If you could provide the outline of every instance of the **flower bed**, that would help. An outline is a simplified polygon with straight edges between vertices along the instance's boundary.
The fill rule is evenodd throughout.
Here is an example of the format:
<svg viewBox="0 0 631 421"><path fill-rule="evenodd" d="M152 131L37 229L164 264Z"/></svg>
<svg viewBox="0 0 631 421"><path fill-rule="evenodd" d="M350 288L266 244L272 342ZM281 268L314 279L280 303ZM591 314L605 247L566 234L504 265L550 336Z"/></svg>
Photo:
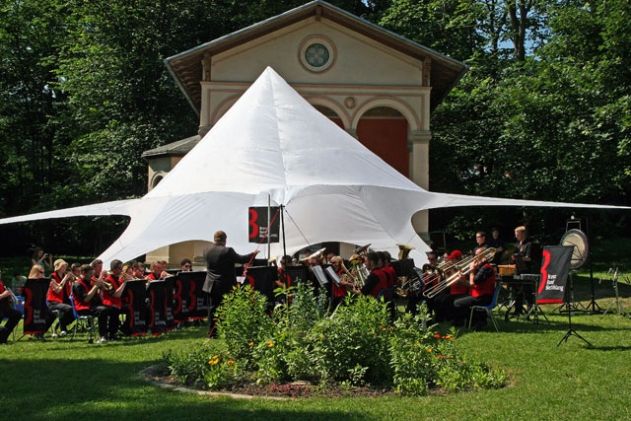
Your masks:
<svg viewBox="0 0 631 421"><path fill-rule="evenodd" d="M507 382L504 372L481 363L466 361L456 349L453 333L444 335L426 326L427 316L424 310L416 317L404 315L393 324L389 324L387 308L384 304L369 297L350 298L332 314L327 314L324 297L317 297L309 287L300 285L284 294L291 294L291 305L278 305L270 317L266 312L266 299L248 287L237 289L227 297L218 312L218 340L204 342L194 349L184 353L169 353L165 358L172 375L182 383L212 390L250 390L290 396L301 396L328 390L340 391L387 392L416 396L425 395L433 391L455 391L501 387Z"/></svg>

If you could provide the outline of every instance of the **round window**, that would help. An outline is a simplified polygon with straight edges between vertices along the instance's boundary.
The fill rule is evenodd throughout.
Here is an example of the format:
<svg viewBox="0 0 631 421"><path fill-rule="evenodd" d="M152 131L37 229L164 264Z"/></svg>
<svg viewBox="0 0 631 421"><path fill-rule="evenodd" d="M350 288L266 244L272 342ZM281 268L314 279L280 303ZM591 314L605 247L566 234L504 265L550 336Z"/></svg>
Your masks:
<svg viewBox="0 0 631 421"><path fill-rule="evenodd" d="M326 46L320 43L313 43L306 48L305 55L305 59L307 63L311 66L316 68L320 68L326 65L330 59L330 55L329 51Z"/></svg>
<svg viewBox="0 0 631 421"><path fill-rule="evenodd" d="M321 34L308 37L302 41L299 51L299 58L302 65L308 70L312 72L322 72L332 66L335 60L336 53L335 48L331 40Z"/></svg>

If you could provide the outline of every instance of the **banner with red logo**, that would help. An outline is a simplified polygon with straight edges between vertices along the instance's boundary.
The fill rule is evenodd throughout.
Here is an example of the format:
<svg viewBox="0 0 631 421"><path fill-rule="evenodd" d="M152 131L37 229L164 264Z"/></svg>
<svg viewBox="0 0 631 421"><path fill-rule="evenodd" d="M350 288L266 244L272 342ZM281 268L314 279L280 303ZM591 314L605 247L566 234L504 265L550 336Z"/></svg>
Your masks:
<svg viewBox="0 0 631 421"><path fill-rule="evenodd" d="M133 336L142 336L146 334L147 330L146 290L146 280L130 280L125 283L125 287L123 293L123 298L127 304L128 310L126 317L129 317L129 334Z"/></svg>
<svg viewBox="0 0 631 421"><path fill-rule="evenodd" d="M268 242L268 232L269 234L271 243L279 243L280 219L280 207L270 207L269 210L270 213L269 218L270 228L268 231L268 207L250 207L248 211L248 234L250 243L255 243L264 244Z"/></svg>
<svg viewBox="0 0 631 421"><path fill-rule="evenodd" d="M23 293L25 298L24 307L24 334L36 334L45 333L47 329L48 320L53 317L48 308L46 301L46 297L50 282L49 278L41 279L28 279L24 284Z"/></svg>
<svg viewBox="0 0 631 421"><path fill-rule="evenodd" d="M537 304L555 304L562 303L564 299L571 258L573 252L574 246L547 246L543 248L542 259L542 263L540 271L541 277L537 293Z"/></svg>

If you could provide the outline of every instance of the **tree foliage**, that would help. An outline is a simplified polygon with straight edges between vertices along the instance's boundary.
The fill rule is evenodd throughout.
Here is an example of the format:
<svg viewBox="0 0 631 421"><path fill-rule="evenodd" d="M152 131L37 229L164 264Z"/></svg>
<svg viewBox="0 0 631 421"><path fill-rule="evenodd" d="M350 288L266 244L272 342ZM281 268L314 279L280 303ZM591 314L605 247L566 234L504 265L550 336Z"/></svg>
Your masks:
<svg viewBox="0 0 631 421"><path fill-rule="evenodd" d="M336 0L331 3L469 64L470 70L434 114L431 165L432 190L514 197L628 204L631 172L631 53L631 5L625 0L561 1L529 0ZM162 62L167 57L302 4L307 0L276 1L268 0L113 0L105 3L74 0L4 0L0 5L0 152L4 166L0 186L0 216L142 195L146 188L146 164L141 158L142 151L196 133L198 121ZM55 240L60 249L74 243L85 251L90 223L73 228L60 224L69 231ZM15 245L39 240L35 235L17 236ZM114 233L122 228L121 222L103 227ZM497 212L487 211L488 219L497 218ZM531 219L541 215L528 211ZM514 213L511 218L525 217Z"/></svg>

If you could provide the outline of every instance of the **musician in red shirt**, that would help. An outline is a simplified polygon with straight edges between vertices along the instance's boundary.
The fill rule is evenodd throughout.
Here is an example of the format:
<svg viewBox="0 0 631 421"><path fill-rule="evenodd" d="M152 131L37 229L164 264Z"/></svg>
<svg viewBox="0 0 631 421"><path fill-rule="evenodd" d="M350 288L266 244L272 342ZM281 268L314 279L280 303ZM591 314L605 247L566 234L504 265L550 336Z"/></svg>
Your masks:
<svg viewBox="0 0 631 421"><path fill-rule="evenodd" d="M144 278L150 282L158 280L162 280L169 276L168 272L165 271L166 267L162 262L157 261L157 262L152 263L151 268L151 272Z"/></svg>
<svg viewBox="0 0 631 421"><path fill-rule="evenodd" d="M381 262L381 256L375 252L368 252L366 260L366 266L370 272L369 276L366 279L361 291L362 295L370 295L378 299L383 298L386 303L391 307L393 300L393 294L390 277L380 266ZM389 311L392 317L392 310Z"/></svg>
<svg viewBox="0 0 631 421"><path fill-rule="evenodd" d="M491 303L494 294L496 281L495 270L492 265L485 260L474 259L471 263L469 275L470 289L469 296L460 298L454 301L454 308L458 322L463 322L468 317L471 307L475 305L480 306L485 306ZM474 315L475 328L479 329L484 327L486 323L486 312L483 318L477 318L477 311ZM480 248L476 250L476 256L484 250Z"/></svg>
<svg viewBox="0 0 631 421"><path fill-rule="evenodd" d="M68 264L62 259L57 259L54 263L54 270L51 275L51 279L46 299L48 307L51 313L56 312L59 314L60 337L67 335L67 327L74 319L72 308L69 302L69 296L71 285L75 278L74 274L68 271ZM52 336L57 336L54 332Z"/></svg>
<svg viewBox="0 0 631 421"><path fill-rule="evenodd" d="M100 338L97 342L102 343L107 342L108 327L107 325L110 308L102 305L99 298L99 292L108 288L101 277L93 277L93 266L84 264L81 268L81 277L76 280L73 284L73 294L75 309L79 315L92 315L97 317L98 321L98 327Z"/></svg>
<svg viewBox="0 0 631 421"><path fill-rule="evenodd" d="M331 291L332 303L332 309L334 309L343 302L348 292L354 288L353 283L348 280L349 272L345 266L341 256L333 256L330 260L333 269L339 277L340 281L339 285L335 283L332 283Z"/></svg>
<svg viewBox="0 0 631 421"><path fill-rule="evenodd" d="M380 257L381 265L383 272L386 274L388 286L388 290L391 297L388 302L388 306L390 314L391 320L394 320L395 316L394 291L397 281L397 276L395 268L391 265L392 258L388 251L383 251L378 253Z"/></svg>
<svg viewBox="0 0 631 421"><path fill-rule="evenodd" d="M435 322L441 322L447 320L453 320L457 312L454 309L453 303L457 299L467 297L469 292L469 281L466 276L462 276L454 282L445 293L441 293L433 299L434 303L434 310L436 317ZM453 250L448 255L446 260L451 263L456 263L462 259L462 252L459 250ZM449 273L448 276L452 274L453 273Z"/></svg>
<svg viewBox="0 0 631 421"><path fill-rule="evenodd" d="M118 339L116 335L119 327L119 316L122 310L122 303L121 298L124 288L124 282L122 277L123 265L122 261L118 260L113 260L110 264L110 273L104 278L104 282L110 285L112 287L105 287L102 291L102 304L109 309L107 313L108 325L108 340L114 340Z"/></svg>
<svg viewBox="0 0 631 421"><path fill-rule="evenodd" d="M0 280L0 323L4 318L8 319L4 327L0 328L0 344L6 344L9 336L21 318L21 313L13 308L12 307L13 294L5 286L2 280Z"/></svg>
<svg viewBox="0 0 631 421"><path fill-rule="evenodd" d="M145 268L144 263L140 262L133 262L132 265L132 273L134 278L137 279L144 279L145 277Z"/></svg>

